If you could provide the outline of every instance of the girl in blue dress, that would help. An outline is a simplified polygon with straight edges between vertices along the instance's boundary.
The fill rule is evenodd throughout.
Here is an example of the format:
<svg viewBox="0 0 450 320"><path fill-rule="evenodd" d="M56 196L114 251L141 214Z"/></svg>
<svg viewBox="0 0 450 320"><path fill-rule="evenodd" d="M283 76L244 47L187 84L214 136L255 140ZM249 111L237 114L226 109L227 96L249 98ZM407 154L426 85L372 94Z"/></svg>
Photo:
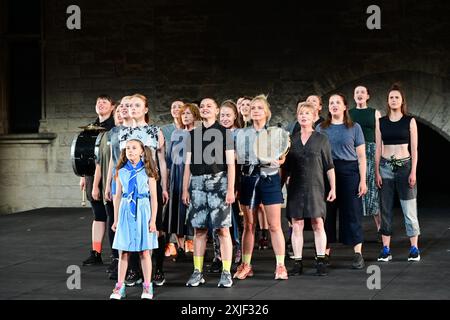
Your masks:
<svg viewBox="0 0 450 320"><path fill-rule="evenodd" d="M158 174L149 148L144 146L145 138L137 134L130 136L122 152L117 166L115 203L120 203L120 206L115 206L114 215L114 223L112 228L116 233L112 248L119 250L118 281L110 297L112 299L120 299L125 297L125 287L124 283L130 252L139 252L144 279L141 299L153 299L153 288L151 282L152 265L151 256L151 250L158 247L158 242L156 226L157 199L156 192L156 181Z"/></svg>

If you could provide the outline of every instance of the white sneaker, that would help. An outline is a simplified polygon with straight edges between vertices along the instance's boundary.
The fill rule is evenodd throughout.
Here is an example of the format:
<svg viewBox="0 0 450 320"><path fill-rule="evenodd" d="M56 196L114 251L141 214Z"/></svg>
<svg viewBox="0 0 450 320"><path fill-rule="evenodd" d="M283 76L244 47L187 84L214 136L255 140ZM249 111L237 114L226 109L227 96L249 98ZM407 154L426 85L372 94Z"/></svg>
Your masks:
<svg viewBox="0 0 450 320"><path fill-rule="evenodd" d="M126 297L125 286L123 283L121 287L120 288L116 282L116 285L114 289L112 294L110 295L110 299L115 300L121 300L121 299Z"/></svg>
<svg viewBox="0 0 450 320"><path fill-rule="evenodd" d="M143 290L141 295L141 299L153 299L153 287L151 282L147 288L147 286L143 284Z"/></svg>

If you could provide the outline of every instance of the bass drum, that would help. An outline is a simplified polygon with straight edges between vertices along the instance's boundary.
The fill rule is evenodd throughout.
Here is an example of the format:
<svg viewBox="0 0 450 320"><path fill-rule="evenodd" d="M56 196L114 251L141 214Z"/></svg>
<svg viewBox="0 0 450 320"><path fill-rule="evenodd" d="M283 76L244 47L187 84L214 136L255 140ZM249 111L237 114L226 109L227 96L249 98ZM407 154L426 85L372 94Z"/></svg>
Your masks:
<svg viewBox="0 0 450 320"><path fill-rule="evenodd" d="M103 134L103 132L96 131L92 130L87 130L81 132L75 136L72 142L71 149L71 154L72 166L75 174L79 176L93 176L95 172L95 150L97 138Z"/></svg>

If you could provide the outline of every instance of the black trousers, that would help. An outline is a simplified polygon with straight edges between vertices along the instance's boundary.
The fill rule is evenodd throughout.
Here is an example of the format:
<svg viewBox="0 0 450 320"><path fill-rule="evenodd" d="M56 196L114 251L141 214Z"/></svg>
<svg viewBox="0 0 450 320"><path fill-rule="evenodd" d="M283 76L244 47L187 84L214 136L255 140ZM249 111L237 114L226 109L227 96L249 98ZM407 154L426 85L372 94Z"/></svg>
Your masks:
<svg viewBox="0 0 450 320"><path fill-rule="evenodd" d="M358 198L358 189L360 180L358 162L356 161L350 161L334 160L336 179L336 200L331 203L327 202L327 213L325 221L325 229L328 243L338 242L336 229L337 211L339 211L339 241L347 245L355 245L363 242L363 231L361 221L363 215L362 198Z"/></svg>
<svg viewBox="0 0 450 320"><path fill-rule="evenodd" d="M113 258L118 258L118 250L112 248L113 243L114 241L115 233L111 228L114 222L114 209L113 202L111 201L107 201L105 205L106 213L107 211L108 221L107 227L108 231L108 237L111 249L111 251Z"/></svg>

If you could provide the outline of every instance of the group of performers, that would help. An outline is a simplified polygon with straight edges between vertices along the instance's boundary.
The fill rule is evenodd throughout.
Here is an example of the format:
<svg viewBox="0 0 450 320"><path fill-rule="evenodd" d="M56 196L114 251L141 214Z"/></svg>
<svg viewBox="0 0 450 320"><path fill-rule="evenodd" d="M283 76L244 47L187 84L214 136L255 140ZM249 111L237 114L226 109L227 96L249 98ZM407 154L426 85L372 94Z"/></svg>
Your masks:
<svg viewBox="0 0 450 320"><path fill-rule="evenodd" d="M94 176L81 177L80 186L86 191L94 213L92 228L92 252L83 265L102 264L102 239L107 229L112 252L112 262L107 270L117 282L110 299L125 298L125 286L139 283L143 274L143 299L153 299L153 285L161 286L165 284L164 265L166 244L172 234L178 247L176 257L186 257L186 243L193 236L193 272L185 286L194 287L205 283L203 268L208 237L214 244L214 261L221 262L221 274L218 287L231 288L234 279L243 280L254 275L252 260L258 217L265 217L276 261L274 279L284 280L302 273L303 232L306 224L312 227L315 244L316 275L327 276L331 253L330 244L338 241L353 247L354 253L351 268L361 269L365 266L362 253L363 235L362 216L372 216L383 245L378 261L391 261L390 241L392 232L394 196L398 194L410 243L409 261L419 261L418 237L420 233L416 204L417 126L414 118L408 115L404 91L394 84L387 94L386 117L367 105L370 95L367 87L359 86L354 89L355 107L351 109L344 95L337 93L329 97L327 119L321 118L322 101L320 96L312 95L297 104L296 118L285 129L290 135L290 149L271 161L263 161L255 152L256 138L270 129L271 109L266 96L242 97L236 101L228 100L219 105L213 98L205 98L198 103L177 100L170 105L173 123L160 127L150 123L148 99L140 94L123 97L116 107L108 95L99 96L96 103L97 125L107 130L100 143ZM286 216L289 222L294 264L289 273L285 265L286 243L282 227L281 207L284 202L282 188L287 185ZM152 277L152 258L156 264ZM339 228L336 232L338 214Z"/></svg>

